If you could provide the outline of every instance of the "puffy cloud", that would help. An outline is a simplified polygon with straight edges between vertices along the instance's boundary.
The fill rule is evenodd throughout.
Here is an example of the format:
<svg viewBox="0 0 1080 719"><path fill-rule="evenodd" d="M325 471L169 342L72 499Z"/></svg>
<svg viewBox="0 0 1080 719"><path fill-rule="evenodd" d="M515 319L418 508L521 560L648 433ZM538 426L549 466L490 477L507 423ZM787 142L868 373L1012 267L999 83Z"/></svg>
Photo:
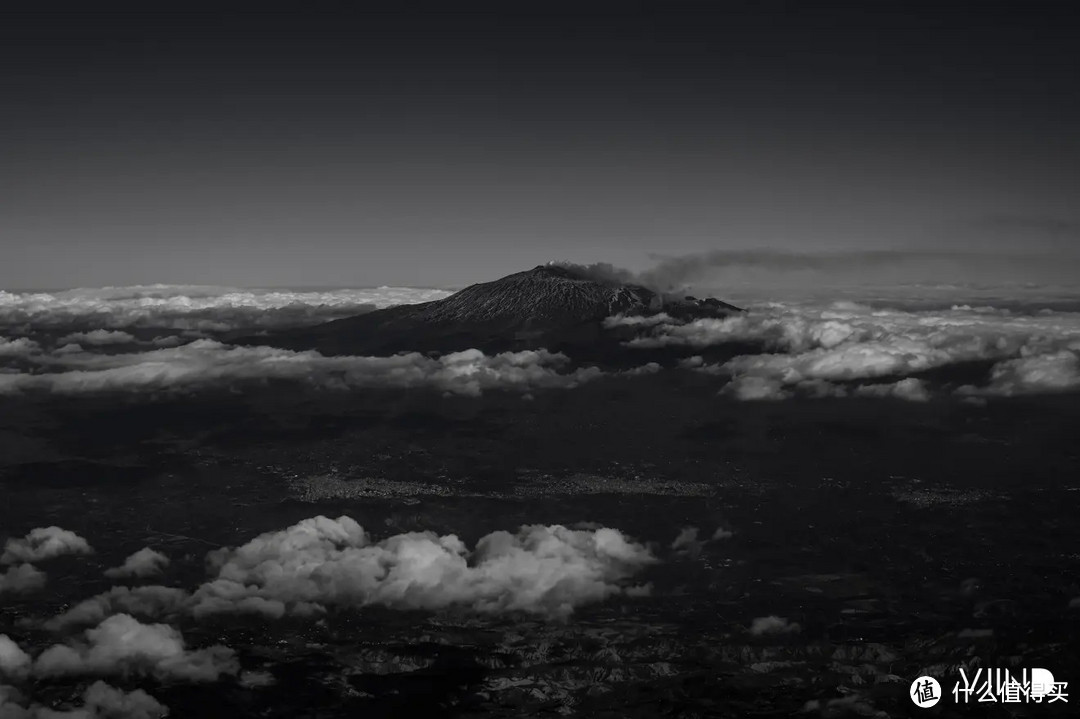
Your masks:
<svg viewBox="0 0 1080 719"><path fill-rule="evenodd" d="M199 618L226 613L251 613L274 619L286 616L313 616L326 612L326 607L379 605L405 609L439 609L458 606L486 613L522 611L556 618L568 616L576 607L619 594L639 596L642 588L628 587L624 581L655 560L647 548L629 540L616 530L592 525L572 530L562 526L522 526L517 533L495 532L480 539L472 553L455 535L438 536L430 532L406 533L375 542L348 516L333 520L321 516L306 520L281 531L264 534L237 548L223 548L209 553L208 561L213 577L192 593L180 588L159 586L117 587L83 601L44 623L45 629L58 632L97 624L99 635L109 620L122 615L138 625L138 619L158 620L185 614ZM44 661L48 669L92 663L93 658L73 647L57 646Z"/></svg>
<svg viewBox="0 0 1080 719"><path fill-rule="evenodd" d="M750 375L735 378L724 387L723 393L731 395L740 400L748 401L765 400L779 400L789 398L792 394L785 390L783 385L779 380Z"/></svg>
<svg viewBox="0 0 1080 719"><path fill-rule="evenodd" d="M57 710L37 705L25 705L26 701L19 692L12 687L0 686L0 716L4 719L158 719L168 714L168 709L144 691L138 689L131 692L126 692L111 686L102 681L96 681L87 688L82 695L83 707L65 710Z"/></svg>
<svg viewBox="0 0 1080 719"><path fill-rule="evenodd" d="M15 687L7 685L0 684L0 718L5 719L34 719L33 715L29 709L23 705L24 699L21 693Z"/></svg>
<svg viewBox="0 0 1080 719"><path fill-rule="evenodd" d="M773 333L771 326L740 315L721 319L711 318L704 318L685 323L677 320L663 323L642 323L642 327L651 327L652 331L648 334L637 337L626 342L627 346L639 348L653 348L669 346L684 346L701 348L728 342L752 340L762 341L770 338ZM633 326L628 322L623 321L621 326Z"/></svg>
<svg viewBox="0 0 1080 719"><path fill-rule="evenodd" d="M24 678L29 672L31 665L31 657L21 649L17 643L4 634L0 634L0 677L10 680L16 680Z"/></svg>
<svg viewBox="0 0 1080 719"><path fill-rule="evenodd" d="M32 529L23 539L8 539L5 544L4 551L0 558L0 564L8 564L16 562L36 562L68 554L92 554L93 550L85 539L70 531L56 526Z"/></svg>
<svg viewBox="0 0 1080 719"><path fill-rule="evenodd" d="M690 348L758 346L761 351L739 355L721 364L706 364L700 353L682 360L679 366L699 372L727 376L731 381L724 393L743 400L784 399L798 395L888 397L924 402L931 397L931 386L911 375L965 362L998 362L990 387L969 389L965 393L1010 394L1075 390L1080 384L1080 313L1061 311L959 305L924 309L878 308L846 301L827 303L770 303L751 307L748 313L728 318L642 324L638 336L626 343L630 347L685 347ZM865 383L887 378L898 378L891 384ZM849 388L836 383L853 383L860 385Z"/></svg>
<svg viewBox="0 0 1080 719"><path fill-rule="evenodd" d="M144 691L137 689L131 692L126 692L111 686L100 680L90 685L84 693L83 698L86 710L91 710L90 717L134 719L157 719L168 714L168 709Z"/></svg>
<svg viewBox="0 0 1080 719"><path fill-rule="evenodd" d="M6 572L0 575L0 593L8 592L19 593L36 591L44 587L46 582L46 574L27 563L22 563L8 568Z"/></svg>
<svg viewBox="0 0 1080 719"><path fill-rule="evenodd" d="M0 357L22 357L38 353L42 350L37 343L29 339L23 337L14 339L9 339L4 337L0 337Z"/></svg>
<svg viewBox="0 0 1080 719"><path fill-rule="evenodd" d="M708 542L725 539L734 536L732 532L722 527L718 528L715 532L706 539L700 539L698 527L684 527L671 545L671 549L679 554L692 559L699 556Z"/></svg>
<svg viewBox="0 0 1080 719"><path fill-rule="evenodd" d="M754 618L748 631L753 635L757 636L771 634L782 634L799 632L801 628L799 624L791 622L785 618L774 615Z"/></svg>
<svg viewBox="0 0 1080 719"><path fill-rule="evenodd" d="M361 313L375 308L440 299L451 293L445 290L389 287L306 292L188 286L151 285L143 286L70 290L53 293L15 293L0 291L0 326L40 329L59 328L75 325L98 329L150 327L219 332L249 328L277 328L318 323Z"/></svg>
<svg viewBox="0 0 1080 719"><path fill-rule="evenodd" d="M583 368L564 373L559 370L570 361L565 355L540 350L502 353L490 356L473 349L432 358L418 353L381 357L342 356L326 357L314 351L298 352L269 347L234 347L211 340L198 340L180 347L159 349L143 353L118 355L81 354L50 359L53 364L68 370L47 374L0 374L0 395L30 392L66 394L151 391L184 392L205 388L220 388L274 380L301 382L314 387L339 390L374 387L410 388L429 387L455 394L478 396L487 390L506 389L530 390L551 387L572 387L603 374L596 368Z"/></svg>
<svg viewBox="0 0 1080 719"><path fill-rule="evenodd" d="M644 365L643 365L619 372L619 376L627 376L631 377L656 374L662 370L661 365L655 362L650 362Z"/></svg>
<svg viewBox="0 0 1080 719"><path fill-rule="evenodd" d="M353 519L344 516L334 520L319 515L281 531L261 535L239 548L213 551L209 558L218 576L195 591L193 612L204 614L226 611L249 611L277 617L284 611L310 611L312 605L364 606L374 604L398 608L429 609L463 606L481 612L527 612L555 617L567 617L576 607L624 592L623 581L655 560L646 547L630 541L615 529L572 530L562 526L523 526L515 535L501 530L480 538L472 555L455 535L438 536L430 532L400 534L375 543Z"/></svg>
<svg viewBox="0 0 1080 719"><path fill-rule="evenodd" d="M1065 349L1053 353L1024 357L999 363L994 368L989 386L982 388L964 387L959 391L964 394L990 394L1007 396L1080 390L1080 344L1075 348Z"/></svg>
<svg viewBox="0 0 1080 719"><path fill-rule="evenodd" d="M104 345L133 343L137 341L134 336L126 332L99 329L91 331L71 333L57 340L57 345L63 345L68 343L99 346Z"/></svg>
<svg viewBox="0 0 1080 719"><path fill-rule="evenodd" d="M118 614L109 617L85 633L86 642L53 645L45 650L34 660L33 671L36 676L45 677L80 675L147 675L163 680L198 682L215 682L224 674L238 674L239 666L232 650L219 645L197 650L188 650L179 630L164 624L143 624L128 614Z"/></svg>
<svg viewBox="0 0 1080 719"><path fill-rule="evenodd" d="M699 530L695 527L687 527L680 531L676 538L671 545L671 549L679 553L692 558L699 556L704 546L704 542L698 539Z"/></svg>
<svg viewBox="0 0 1080 719"><path fill-rule="evenodd" d="M146 547L130 555L121 566L105 570L105 576L112 578L127 578L131 577L142 578L160 575L169 564L169 560L167 556L150 548Z"/></svg>
<svg viewBox="0 0 1080 719"><path fill-rule="evenodd" d="M64 630L71 627L98 624L112 614L123 613L146 618L159 618L182 612L188 606L189 593L183 589L154 585L130 588L122 586L113 588L108 591L85 600L46 622L45 627L52 631Z"/></svg>

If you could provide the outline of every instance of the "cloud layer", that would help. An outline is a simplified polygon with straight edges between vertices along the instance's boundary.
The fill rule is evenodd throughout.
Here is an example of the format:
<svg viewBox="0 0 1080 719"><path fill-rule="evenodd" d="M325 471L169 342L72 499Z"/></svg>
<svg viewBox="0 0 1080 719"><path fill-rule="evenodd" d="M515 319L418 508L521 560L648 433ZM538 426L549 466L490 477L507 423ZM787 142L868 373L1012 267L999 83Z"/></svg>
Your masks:
<svg viewBox="0 0 1080 719"><path fill-rule="evenodd" d="M445 290L389 287L333 290L315 292L263 290L194 286L150 285L143 286L76 289L59 292L0 292L0 328L20 328L23 332L72 326L85 327L91 331L143 327L221 332L245 328L277 328L318 323L392 305L421 302L439 299L451 293Z"/></svg>
<svg viewBox="0 0 1080 719"><path fill-rule="evenodd" d="M416 353L382 357L345 356L328 358L314 351L298 352L268 347L237 347L210 340L199 340L182 346L132 354L108 355L82 352L42 357L39 362L54 371L37 373L20 372L0 374L0 394L37 393L71 395L100 392L129 392L152 391L180 393L207 388L232 388L274 381L292 381L323 389L342 390L361 388L410 388L427 387L454 394L477 396L487 390L514 389L525 391L543 388L571 387L600 375L600 370L590 368L559 372L569 361L566 356L541 350L486 355L478 350L467 350L433 358Z"/></svg>
<svg viewBox="0 0 1080 719"><path fill-rule="evenodd" d="M572 387L601 375L597 368L571 369L573 358L541 350L487 356L473 349L436 358L414 353L388 357L336 357L264 347L237 347L199 335L244 327L249 331L322 321L361 312L366 307L427 300L446 295L446 291L388 288L318 292L284 292L196 287L151 286L73 290L59 293L0 293L0 328L9 327L0 339L0 395L72 395L107 392L187 393L206 389L235 390L281 380L329 390L425 387L452 394L475 396L489 390L517 390L525 395L546 387ZM995 299L989 305L952 304L905 294L864 304L847 301L757 302L744 315L687 322L665 315L608 317L604 326L626 338L627 350L666 348L711 358L684 357L685 368L715 376L720 393L739 400L778 400L800 397L866 397L925 402L944 392L971 397L1074 391L1080 387L1080 313L1075 294L1042 310L1032 299ZM712 266L763 267L795 272L887 266L888 255L777 256L766 253L731 253L707 257ZM691 276L696 265L681 258L661 263L649 277L601 264L577 268L603 280L664 282ZM945 388L928 376L939 369L966 364L996 364L991 373L967 387L955 382ZM658 363L620 373L628 377L662 371ZM739 356L710 350L739 346ZM149 327L167 328L166 336L157 336ZM19 336L19 327L44 333Z"/></svg>
<svg viewBox="0 0 1080 719"><path fill-rule="evenodd" d="M875 307L848 302L823 303L771 303L752 307L748 313L724 319L704 319L683 323L676 320L640 324L638 335L626 342L629 348L677 347L696 352L723 346L758 346L760 352L739 355L719 364L707 364L699 355L685 359L682 366L730 379L723 393L742 400L782 399L800 395L890 397L923 402L932 396L931 390L918 374L954 365L985 362L996 363L987 386L952 388L959 393L1001 395L1080 390L1080 313L1044 310L1021 312L995 308L960 305L942 309L914 309ZM628 318L613 318L608 325L635 326Z"/></svg>

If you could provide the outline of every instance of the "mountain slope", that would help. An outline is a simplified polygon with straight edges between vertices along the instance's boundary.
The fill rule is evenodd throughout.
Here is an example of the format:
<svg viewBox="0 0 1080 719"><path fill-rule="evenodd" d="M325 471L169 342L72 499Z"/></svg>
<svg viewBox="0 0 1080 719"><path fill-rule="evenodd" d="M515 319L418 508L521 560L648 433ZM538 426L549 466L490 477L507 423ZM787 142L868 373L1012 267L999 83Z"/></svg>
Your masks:
<svg viewBox="0 0 1080 719"><path fill-rule="evenodd" d="M420 304L395 306L370 313L256 339L251 337L248 342L302 350L313 349L325 354L384 354L402 351L447 352L475 348L490 352L544 347L555 351L564 346L584 347L606 343L602 320L616 314L653 314L664 311L681 316L724 316L741 310L713 299L701 301L689 298L675 302L646 287L595 278L576 268L558 265L543 265L490 282L472 285L444 299Z"/></svg>

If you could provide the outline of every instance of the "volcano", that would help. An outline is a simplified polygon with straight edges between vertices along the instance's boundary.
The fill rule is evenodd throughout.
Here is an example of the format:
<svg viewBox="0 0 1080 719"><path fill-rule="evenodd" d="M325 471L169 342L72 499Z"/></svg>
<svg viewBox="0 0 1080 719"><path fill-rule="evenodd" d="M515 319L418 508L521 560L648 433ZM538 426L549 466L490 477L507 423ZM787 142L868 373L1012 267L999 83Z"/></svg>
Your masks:
<svg viewBox="0 0 1080 719"><path fill-rule="evenodd" d="M684 320L702 317L724 317L743 310L715 299L674 298L643 286L595 276L586 269L549 263L486 283L473 284L446 298L418 304L399 305L310 327L239 341L248 344L265 344L295 350L315 350L325 355L377 355L408 351L443 353L475 348L489 353L544 348L553 351L592 349L612 343L611 333L603 329L603 319L615 315L653 315L663 312Z"/></svg>

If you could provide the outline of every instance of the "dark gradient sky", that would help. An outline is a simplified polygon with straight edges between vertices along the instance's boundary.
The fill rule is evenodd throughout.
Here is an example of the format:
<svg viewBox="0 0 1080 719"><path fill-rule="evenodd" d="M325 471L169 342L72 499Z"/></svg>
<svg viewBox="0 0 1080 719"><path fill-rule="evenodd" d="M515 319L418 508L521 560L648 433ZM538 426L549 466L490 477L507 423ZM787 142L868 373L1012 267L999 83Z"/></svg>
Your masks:
<svg viewBox="0 0 1080 719"><path fill-rule="evenodd" d="M1080 25L1067 4L757 2L622 4L617 12L535 3L496 13L478 4L447 3L454 11L433 12L402 2L344 14L167 12L5 13L0 19L0 288L175 282L256 285L462 284L557 259L646 267L650 255L764 249L799 252L892 250L1077 255L1080 244Z"/></svg>

